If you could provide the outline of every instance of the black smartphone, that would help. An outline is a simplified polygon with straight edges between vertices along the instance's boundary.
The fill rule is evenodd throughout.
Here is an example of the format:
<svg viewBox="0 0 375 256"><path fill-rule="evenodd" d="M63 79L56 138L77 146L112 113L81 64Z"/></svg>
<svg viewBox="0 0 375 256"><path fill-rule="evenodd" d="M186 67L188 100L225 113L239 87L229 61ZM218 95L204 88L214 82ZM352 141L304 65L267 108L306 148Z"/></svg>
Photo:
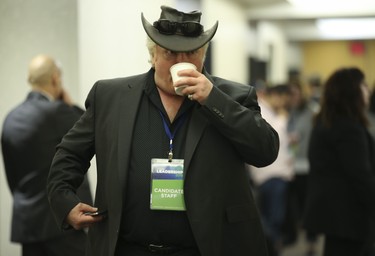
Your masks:
<svg viewBox="0 0 375 256"><path fill-rule="evenodd" d="M89 216L103 216L104 214L104 217L107 213L107 210L100 210L102 211L90 212L85 212L84 215Z"/></svg>

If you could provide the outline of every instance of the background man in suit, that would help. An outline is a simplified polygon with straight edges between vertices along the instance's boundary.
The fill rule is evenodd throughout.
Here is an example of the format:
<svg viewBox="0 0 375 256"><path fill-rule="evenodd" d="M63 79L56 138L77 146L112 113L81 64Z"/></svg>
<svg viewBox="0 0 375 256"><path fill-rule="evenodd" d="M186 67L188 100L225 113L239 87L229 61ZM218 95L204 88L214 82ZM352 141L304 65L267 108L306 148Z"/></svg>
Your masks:
<svg viewBox="0 0 375 256"><path fill-rule="evenodd" d="M46 182L56 145L60 142L63 136L83 114L83 110L74 106L68 95L62 88L61 71L52 58L45 55L38 55L31 60L29 67L29 75L28 80L32 88L25 101L13 109L7 116L3 125L1 144L7 179L13 198L13 210L11 240L22 244L22 250L23 256L82 255L85 249L86 235L83 231L71 231L62 233L53 218L48 201L46 191ZM85 179L79 192L83 201L91 204L92 201L88 183Z"/></svg>
<svg viewBox="0 0 375 256"><path fill-rule="evenodd" d="M98 81L91 90L86 101L86 112L63 139L54 158L48 182L49 199L59 225L63 227L67 224L77 229L89 226L89 245L87 254L91 256L133 255L157 255L161 254L187 256L251 255L264 256L268 254L260 220L248 180L245 163L260 166L269 165L277 156L279 143L277 133L261 116L254 88L209 75L204 69L203 65L208 43L215 34L218 24L205 31L200 23L201 11L185 13L163 5L160 19L151 25L142 15L143 26L149 37L148 44L152 67L147 73L125 78ZM93 155L96 154L98 179L95 207L82 203L74 191L86 172ZM191 62L198 70L182 70L178 74L186 77L173 84L169 67L180 62ZM87 212L97 211L107 211L105 216L87 216ZM188 85L182 92L183 96L177 95L174 87Z"/></svg>

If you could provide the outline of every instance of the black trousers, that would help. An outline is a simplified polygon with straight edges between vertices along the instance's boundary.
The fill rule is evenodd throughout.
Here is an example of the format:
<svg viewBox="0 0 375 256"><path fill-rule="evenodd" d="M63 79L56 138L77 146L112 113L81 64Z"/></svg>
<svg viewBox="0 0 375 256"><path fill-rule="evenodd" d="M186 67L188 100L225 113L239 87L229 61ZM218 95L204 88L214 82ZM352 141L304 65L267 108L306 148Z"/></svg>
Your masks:
<svg viewBox="0 0 375 256"><path fill-rule="evenodd" d="M326 235L325 238L324 252L323 255L326 256L374 256L374 245L368 242L362 241L358 241L345 238L338 237L336 236Z"/></svg>
<svg viewBox="0 0 375 256"><path fill-rule="evenodd" d="M65 233L61 236L51 239L44 241L29 243L22 243L22 256L84 256L86 247L87 236L84 231L77 231L73 230Z"/></svg>
<svg viewBox="0 0 375 256"><path fill-rule="evenodd" d="M200 252L196 249L192 249L188 248L179 250L180 251L173 252L171 253L153 252L146 246L136 244L132 244L126 243L119 241L116 249L115 256L158 256L162 255L177 256L200 256Z"/></svg>

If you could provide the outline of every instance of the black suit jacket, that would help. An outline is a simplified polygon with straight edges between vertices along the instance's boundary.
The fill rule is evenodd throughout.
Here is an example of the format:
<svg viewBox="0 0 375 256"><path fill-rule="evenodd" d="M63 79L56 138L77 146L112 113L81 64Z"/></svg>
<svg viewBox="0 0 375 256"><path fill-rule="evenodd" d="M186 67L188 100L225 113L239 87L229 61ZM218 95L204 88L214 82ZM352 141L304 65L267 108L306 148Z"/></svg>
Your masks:
<svg viewBox="0 0 375 256"><path fill-rule="evenodd" d="M347 118L340 118L333 123L331 128L323 127L320 122L313 128L310 140L309 149L310 173L308 177L308 189L306 207L305 226L308 230L319 233L334 235L357 240L366 240L371 239L375 230L373 224L375 216L375 160L373 140L364 126Z"/></svg>
<svg viewBox="0 0 375 256"><path fill-rule="evenodd" d="M32 91L28 95L26 100L10 112L4 121L1 140L3 156L7 180L13 197L13 208L11 237L11 241L24 243L28 242L43 241L61 235L61 231L54 220L47 197L46 184L47 178L52 160L56 150L55 148L62 138L79 118L83 114L83 110L76 107L71 107L60 101L49 101L45 96L38 92ZM83 200L88 202L92 201L90 191L86 179L81 189Z"/></svg>
<svg viewBox="0 0 375 256"><path fill-rule="evenodd" d="M214 87L204 106L196 104L189 121L185 147L185 173L184 188L187 213L194 236L202 256L234 255L238 256L253 255L262 256L267 255L264 237L258 212L251 192L244 162L262 167L274 161L278 152L278 136L274 129L261 117L254 88L206 75L213 82ZM65 216L79 201L74 192L75 186L85 174L91 158L96 154L98 180L95 203L98 208L108 210L108 218L103 222L92 226L89 231L89 244L88 255L94 256L98 255L107 256L114 255L122 213L122 197L125 190L133 130L139 104L145 83L154 72L127 78L99 81L93 87L86 101L87 109L83 117L64 138L53 161L49 179L49 198L58 222L63 225Z"/></svg>

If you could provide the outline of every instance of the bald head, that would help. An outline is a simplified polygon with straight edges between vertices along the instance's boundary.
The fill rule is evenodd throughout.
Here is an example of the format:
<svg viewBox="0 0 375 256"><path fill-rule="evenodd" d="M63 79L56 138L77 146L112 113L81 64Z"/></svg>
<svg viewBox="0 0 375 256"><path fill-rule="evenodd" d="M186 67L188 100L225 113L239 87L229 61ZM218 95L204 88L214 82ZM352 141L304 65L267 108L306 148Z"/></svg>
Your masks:
<svg viewBox="0 0 375 256"><path fill-rule="evenodd" d="M34 90L44 91L56 99L60 97L62 92L61 77L61 73L60 69L53 58L47 55L42 54L36 56L30 61L29 68L28 80Z"/></svg>
<svg viewBox="0 0 375 256"><path fill-rule="evenodd" d="M29 72L28 79L29 83L33 86L43 86L49 84L52 80L54 76L58 76L60 72L54 60L54 59L49 56L45 55L38 55L32 59L29 65Z"/></svg>

